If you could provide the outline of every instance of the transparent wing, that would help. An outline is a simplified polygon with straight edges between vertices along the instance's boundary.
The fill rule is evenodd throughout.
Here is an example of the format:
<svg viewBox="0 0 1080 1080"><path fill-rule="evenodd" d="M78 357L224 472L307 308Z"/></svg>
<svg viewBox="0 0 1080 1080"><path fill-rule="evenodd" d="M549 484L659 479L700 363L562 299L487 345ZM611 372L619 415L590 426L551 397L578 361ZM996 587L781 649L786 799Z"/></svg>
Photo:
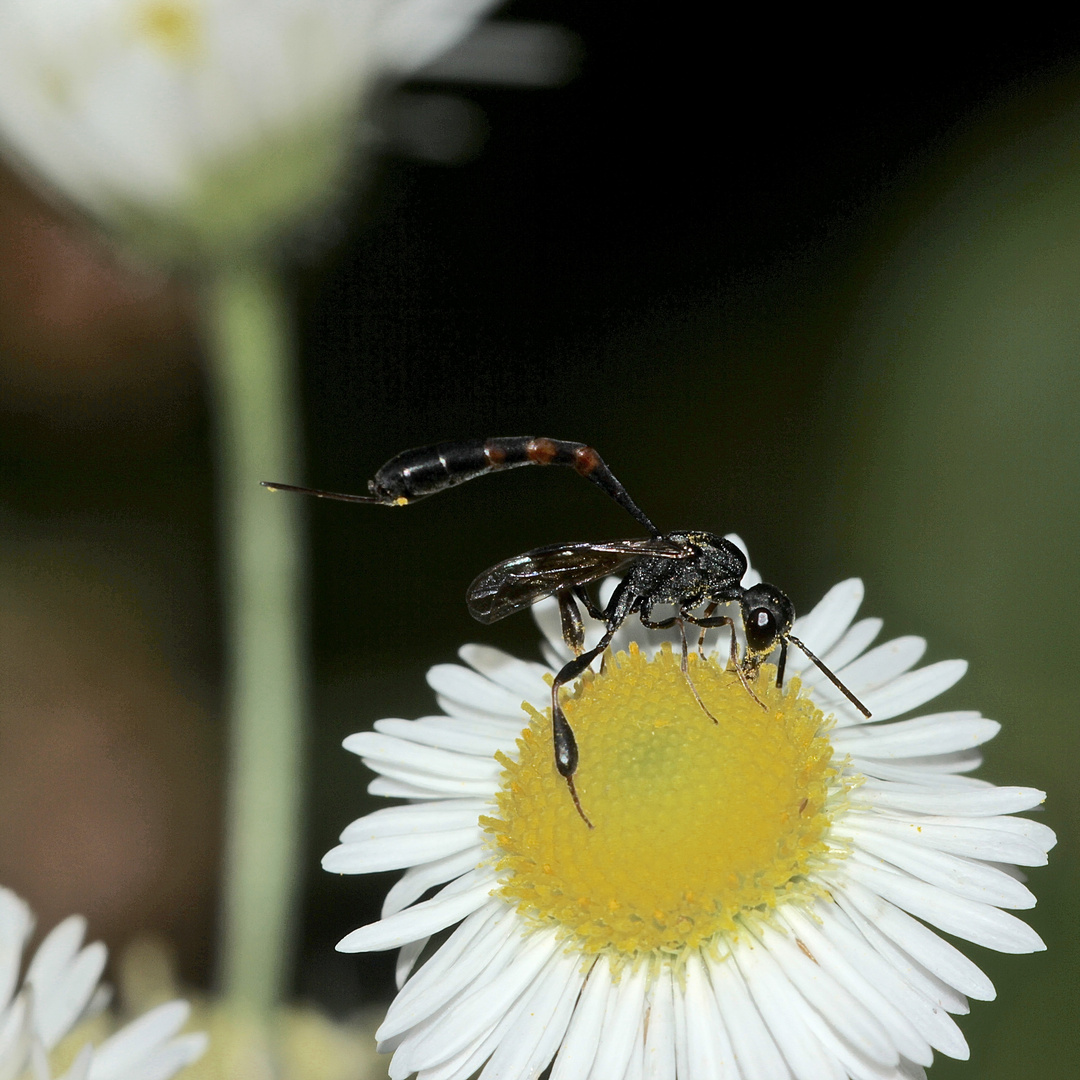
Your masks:
<svg viewBox="0 0 1080 1080"><path fill-rule="evenodd" d="M487 624L500 620L558 592L588 583L618 571L634 559L643 556L677 558L685 556L686 548L661 537L600 543L565 543L538 548L503 561L480 574L468 588L466 598L469 611L478 621Z"/></svg>

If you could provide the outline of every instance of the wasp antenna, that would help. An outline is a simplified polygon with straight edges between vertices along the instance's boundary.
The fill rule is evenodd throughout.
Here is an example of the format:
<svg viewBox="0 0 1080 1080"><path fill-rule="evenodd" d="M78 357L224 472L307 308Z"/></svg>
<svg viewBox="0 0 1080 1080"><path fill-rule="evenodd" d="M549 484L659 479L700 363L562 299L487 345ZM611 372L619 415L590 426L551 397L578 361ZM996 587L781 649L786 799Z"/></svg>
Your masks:
<svg viewBox="0 0 1080 1080"><path fill-rule="evenodd" d="M805 644L792 635L788 634L787 639L801 650L867 719L871 719L871 712L859 700L839 679Z"/></svg>
<svg viewBox="0 0 1080 1080"><path fill-rule="evenodd" d="M305 494L317 497L347 502L358 503L393 505L393 503L378 497L357 495L325 491L280 483L262 481L261 485L273 491L282 491Z"/></svg>
<svg viewBox="0 0 1080 1080"><path fill-rule="evenodd" d="M787 639L781 639L780 656L777 668L776 685L778 689L782 688L783 684L787 654Z"/></svg>

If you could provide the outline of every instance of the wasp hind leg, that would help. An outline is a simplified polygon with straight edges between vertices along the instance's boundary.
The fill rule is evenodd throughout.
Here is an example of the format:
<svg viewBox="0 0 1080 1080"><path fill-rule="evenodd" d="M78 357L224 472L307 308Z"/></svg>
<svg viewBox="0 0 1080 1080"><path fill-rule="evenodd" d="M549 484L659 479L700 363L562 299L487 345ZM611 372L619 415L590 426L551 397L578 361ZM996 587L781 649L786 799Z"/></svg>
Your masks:
<svg viewBox="0 0 1080 1080"><path fill-rule="evenodd" d="M552 725L554 754L557 770L566 782L577 811L590 830L594 826L584 811L577 793L573 778L578 768L578 749L575 736L559 701L559 692L563 686L579 676L589 667L595 658L605 651L614 635L614 629L608 628L597 646L580 654L566 664L555 677L552 683Z"/></svg>
<svg viewBox="0 0 1080 1080"><path fill-rule="evenodd" d="M580 612L571 591L563 591L558 593L556 597L559 607L562 635L565 642L577 658L584 650L584 630Z"/></svg>

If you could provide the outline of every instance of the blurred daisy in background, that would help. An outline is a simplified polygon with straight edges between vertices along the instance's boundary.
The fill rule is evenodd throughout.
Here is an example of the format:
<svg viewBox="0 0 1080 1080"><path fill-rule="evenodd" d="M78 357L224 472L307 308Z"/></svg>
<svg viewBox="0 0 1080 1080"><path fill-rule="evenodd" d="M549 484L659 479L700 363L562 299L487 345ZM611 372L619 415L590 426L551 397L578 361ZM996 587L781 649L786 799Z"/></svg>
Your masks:
<svg viewBox="0 0 1080 1080"><path fill-rule="evenodd" d="M936 1051L963 1060L969 1049L952 1015L968 1012L968 998L991 1000L995 988L975 964L929 927L1004 953L1043 950L1040 936L1008 911L1036 904L1015 866L1043 865L1055 834L1035 821L1009 815L1039 806L1045 794L1026 787L999 787L967 776L1000 725L971 711L951 711L897 720L956 684L967 668L957 659L914 668L926 647L922 638L902 637L871 648L882 621L855 618L864 590L855 578L836 585L793 630L873 712L868 721L798 651L789 656L789 682L777 691L773 667L764 665L754 687L765 711L723 664L691 655L690 673L715 725L688 688L670 638L626 623L601 673L587 673L564 705L581 750L576 787L595 830L580 819L552 759L549 679L568 657L554 600L536 606L549 668L476 645L460 650L467 667L440 664L428 674L445 716L384 720L344 743L379 775L370 792L408 801L352 822L323 864L337 874L407 869L386 897L382 920L349 933L338 946L344 952L400 948L397 996L377 1034L393 1079L460 1080L535 1077L554 1059L551 1080L734 1077L756 1080L840 1078L909 1080L923 1076Z"/></svg>
<svg viewBox="0 0 1080 1080"><path fill-rule="evenodd" d="M477 31L492 0L0 0L0 149L45 198L97 223L119 248L165 270L193 277L215 420L225 633L226 704L230 733L221 960L223 994L272 1045L270 1016L286 992L298 877L307 675L305 540L300 501L273 497L259 488L259 480L299 477L301 419L290 299L281 279L284 242L312 224L336 235L342 223L323 214L360 186L375 150L399 131L415 152L452 160L456 140L453 116L416 97L409 107L392 107L398 83L427 71L425 78L556 85L564 50L551 28L508 25Z"/></svg>
<svg viewBox="0 0 1080 1080"><path fill-rule="evenodd" d="M107 1033L110 1025L103 1011L110 1000L107 990L98 984L106 961L106 948L99 942L83 946L86 921L77 915L64 920L45 937L32 958L19 985L23 950L35 925L28 906L8 889L0 889L0 1077L18 1077L29 1071L40 1080L47 1080L63 1068L65 1080L166 1080L203 1055L207 1039L202 1033L177 1035L189 1016L189 1004L180 1000L163 1003L95 1045L88 1039Z"/></svg>
<svg viewBox="0 0 1080 1080"><path fill-rule="evenodd" d="M170 260L232 258L327 208L348 173L362 172L354 155L375 143L377 96L387 85L419 71L464 38L496 0L100 0L6 0L0 6L0 140L31 175L135 245ZM535 42L523 41L523 67L544 68ZM469 70L467 49L446 74ZM498 61L477 56L481 69Z"/></svg>

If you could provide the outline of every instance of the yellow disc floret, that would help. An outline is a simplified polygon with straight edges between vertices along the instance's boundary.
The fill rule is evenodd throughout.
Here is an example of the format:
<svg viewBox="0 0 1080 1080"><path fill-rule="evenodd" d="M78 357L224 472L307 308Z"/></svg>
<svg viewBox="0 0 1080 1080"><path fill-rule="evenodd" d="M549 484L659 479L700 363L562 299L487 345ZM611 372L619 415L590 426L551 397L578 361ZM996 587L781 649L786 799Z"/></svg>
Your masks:
<svg viewBox="0 0 1080 1080"><path fill-rule="evenodd" d="M602 674L587 673L563 704L581 753L575 785L594 829L583 823L553 762L550 715L528 708L532 720L518 741L519 759L500 758L506 772L497 798L499 817L481 819L492 838L503 894L532 919L560 926L584 950L630 954L680 952L736 928L736 918L767 910L797 891L809 891L805 876L824 859L830 815L829 788L837 776L824 718L794 680L782 691L775 688L775 670L765 666L752 686L763 705L750 696L735 673L691 655L688 674L715 721L697 703L679 662L667 646L651 660L632 648L608 661Z"/></svg>
<svg viewBox="0 0 1080 1080"><path fill-rule="evenodd" d="M136 30L141 38L163 53L175 59L190 59L195 52L201 36L201 16L191 0L146 0L136 6L134 12Z"/></svg>

